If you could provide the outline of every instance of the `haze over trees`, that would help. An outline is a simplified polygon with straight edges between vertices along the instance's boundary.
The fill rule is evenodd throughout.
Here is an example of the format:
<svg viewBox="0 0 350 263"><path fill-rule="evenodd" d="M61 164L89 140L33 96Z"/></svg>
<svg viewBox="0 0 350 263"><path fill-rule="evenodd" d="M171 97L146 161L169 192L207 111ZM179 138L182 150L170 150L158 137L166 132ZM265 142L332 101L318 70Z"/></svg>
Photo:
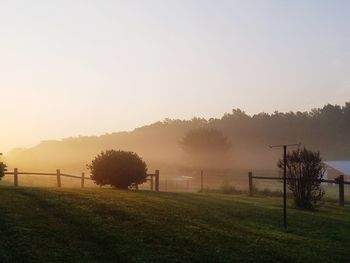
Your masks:
<svg viewBox="0 0 350 263"><path fill-rule="evenodd" d="M201 128L192 130L187 133L180 143L183 149L187 152L191 154L206 154L210 153L225 154L229 151L231 147L231 143L229 142L227 137L220 131L215 129L209 128Z"/></svg>
<svg viewBox="0 0 350 263"><path fill-rule="evenodd" d="M198 128L187 132L180 142L182 148L190 159L192 160L194 164L204 167L212 166L218 163L225 166L226 162L230 160L230 150L232 146L227 137L220 131L216 129L208 127Z"/></svg>
<svg viewBox="0 0 350 263"><path fill-rule="evenodd" d="M279 153L268 148L269 144L292 143L299 142L313 150L319 150L325 160L338 160L350 159L350 103L348 102L343 106L328 104L322 108L314 109L308 112L289 112L285 113L277 112L270 114L264 113L249 115L240 109L235 109L220 118L205 119L197 118L190 120L173 120L169 119L136 129L131 132L123 132L107 134L100 136L85 136L73 138L67 138L60 141L45 141L30 149L19 149L11 151L6 157L8 165L12 167L16 166L22 169L51 170L57 168L80 172L87 162L103 150L114 148L137 152L141 155L148 164L151 170L160 169L164 171L181 167L199 167L198 163L193 162L183 150L179 143L190 131L201 128L211 128L221 132L233 144L226 164L227 168L236 169L270 169L275 166L276 161L279 157ZM219 164L220 169L223 165Z"/></svg>

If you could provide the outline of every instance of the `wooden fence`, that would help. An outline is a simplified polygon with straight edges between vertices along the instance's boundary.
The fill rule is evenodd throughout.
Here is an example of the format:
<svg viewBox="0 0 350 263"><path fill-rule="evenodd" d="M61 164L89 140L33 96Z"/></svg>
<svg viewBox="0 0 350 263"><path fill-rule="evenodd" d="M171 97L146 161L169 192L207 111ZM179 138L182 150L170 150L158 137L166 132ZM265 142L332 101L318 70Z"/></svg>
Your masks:
<svg viewBox="0 0 350 263"><path fill-rule="evenodd" d="M159 191L159 174L160 174L159 170L156 170L154 174L149 174L148 173L147 178L146 180L150 182L150 190L153 191ZM138 189L138 184L136 187L137 191Z"/></svg>
<svg viewBox="0 0 350 263"><path fill-rule="evenodd" d="M81 188L84 188L85 184L85 180L89 180L92 181L92 179L88 177L85 177L85 173L83 171L80 176L61 173L60 169L56 169L56 173L33 172L22 172L20 171L16 168L14 168L13 172L5 172L5 175L11 175L15 176L13 182L15 187L19 186L19 175L29 175L50 176L55 176L57 180L57 186L59 189L62 185L61 181L61 177L65 177L69 178L80 179L81 181ZM146 180L150 182L150 190L155 191L159 191L159 170L156 170L154 174L147 174L147 178ZM136 184L136 189L138 189L138 187Z"/></svg>
<svg viewBox="0 0 350 263"><path fill-rule="evenodd" d="M326 183L338 184L339 188L339 205L344 207L345 203L344 185L350 185L350 182L346 181L344 181L344 177L345 176L341 175L340 176L332 180L323 179L317 180L317 182ZM281 177L275 177L257 176L253 176L253 175L252 171L248 173L249 191L249 195L253 197L254 191L253 179L270 180L276 180L282 182L283 178ZM290 180L292 179L286 179L288 180L286 181Z"/></svg>

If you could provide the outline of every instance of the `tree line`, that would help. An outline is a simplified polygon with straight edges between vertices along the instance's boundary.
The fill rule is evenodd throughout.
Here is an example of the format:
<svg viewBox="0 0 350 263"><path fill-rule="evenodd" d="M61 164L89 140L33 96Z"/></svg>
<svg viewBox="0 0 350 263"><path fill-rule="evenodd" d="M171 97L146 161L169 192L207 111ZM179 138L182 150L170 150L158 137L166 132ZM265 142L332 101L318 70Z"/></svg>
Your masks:
<svg viewBox="0 0 350 263"><path fill-rule="evenodd" d="M122 132L107 134L99 136L86 136L67 138L60 141L45 141L30 149L18 149L11 152L6 156L7 164L26 168L45 169L55 166L64 169L80 169L85 166L86 162L102 151L108 149L120 149L137 152L150 164L151 169L164 169L164 167L191 165L192 158L186 156L184 141L187 135L196 130L204 128L213 132L218 131L224 135L221 139L230 149L226 164L215 161L211 164L206 162L209 166L218 163L233 168L237 167L245 169L274 167L279 155L267 147L271 144L290 143L301 143L310 149L320 151L325 160L350 159L350 102L346 102L343 106L328 104L323 107L304 112L275 112L271 114L265 113L250 115L239 109L235 109L219 118L204 119L200 118L194 118L190 120L166 119L153 124L138 128L130 132ZM196 161L195 166L201 166Z"/></svg>

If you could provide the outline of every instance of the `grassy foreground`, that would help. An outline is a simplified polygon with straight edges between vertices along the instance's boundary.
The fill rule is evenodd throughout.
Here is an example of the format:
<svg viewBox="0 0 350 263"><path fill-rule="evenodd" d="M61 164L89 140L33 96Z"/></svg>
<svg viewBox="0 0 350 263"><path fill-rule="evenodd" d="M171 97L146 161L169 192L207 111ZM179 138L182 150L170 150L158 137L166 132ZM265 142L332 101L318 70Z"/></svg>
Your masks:
<svg viewBox="0 0 350 263"><path fill-rule="evenodd" d="M340 208L335 204L329 204L315 212L309 212L292 209L288 211L290 228L286 233L281 226L281 198L251 198L244 196L237 196L210 194L158 193L142 191L138 192L126 192L108 189L69 190L0 187L0 262L350 262L350 207Z"/></svg>

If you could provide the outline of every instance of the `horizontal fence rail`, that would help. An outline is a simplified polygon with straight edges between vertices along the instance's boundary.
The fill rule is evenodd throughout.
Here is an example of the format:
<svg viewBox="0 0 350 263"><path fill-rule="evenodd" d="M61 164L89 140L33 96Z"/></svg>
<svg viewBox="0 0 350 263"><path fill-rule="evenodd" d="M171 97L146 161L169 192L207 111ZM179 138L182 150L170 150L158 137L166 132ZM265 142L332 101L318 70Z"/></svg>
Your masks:
<svg viewBox="0 0 350 263"><path fill-rule="evenodd" d="M84 188L85 184L85 180L89 180L92 181L92 179L88 177L85 177L85 173L82 173L81 176L72 175L68 174L61 173L59 169L55 171L57 172L56 173L42 172L24 172L20 171L16 168L15 167L13 172L6 172L3 174L8 175L13 175L14 177L14 186L18 186L19 184L19 179L18 181L19 175L28 175L47 176L53 176L57 178L57 187L61 187L61 177L65 177L69 178L80 179L81 181L81 188Z"/></svg>
<svg viewBox="0 0 350 263"><path fill-rule="evenodd" d="M84 188L85 184L85 180L89 180L92 181L94 180L89 177L85 177L85 172L81 173L81 176L73 175L69 174L61 173L60 169L56 169L56 173L34 172L24 172L20 171L16 168L14 168L13 172L5 172L4 175L13 175L14 177L14 186L18 187L19 183L18 179L19 175L30 175L49 176L53 176L57 178L57 187L61 188L61 177L64 177L76 179L80 179L81 181L81 188ZM159 170L156 170L155 173L151 174L147 174L147 178L146 180L150 182L150 190L155 191L159 191L159 174L160 174ZM136 190L138 190L138 185L135 185Z"/></svg>
<svg viewBox="0 0 350 263"><path fill-rule="evenodd" d="M60 175L65 177L72 178L81 179L81 177L73 175L65 174L60 174ZM91 180L93 179L89 178L85 177L85 180Z"/></svg>
<svg viewBox="0 0 350 263"><path fill-rule="evenodd" d="M350 181L344 181L344 177L345 176L341 175L340 176L332 180L324 179L320 179L312 180L316 182L325 183L338 184L339 186L339 205L344 207L345 203L344 185L350 185ZM282 183L283 178L281 177L275 177L257 176L253 176L253 175L252 171L248 173L249 191L249 195L253 197L254 190L253 179L268 180L274 180L281 181ZM287 178L287 181L302 181L304 182L308 180L308 179L291 178Z"/></svg>
<svg viewBox="0 0 350 263"><path fill-rule="evenodd" d="M17 175L36 175L53 176L57 176L57 173L47 173L31 172L17 172ZM59 174L64 177L68 177L81 179L81 176L70 175L68 174L61 174L63 173ZM3 174L8 175L13 175L16 173L12 172L6 172ZM90 178L85 178L85 179L89 180L93 180Z"/></svg>
<svg viewBox="0 0 350 263"><path fill-rule="evenodd" d="M272 180L283 180L283 178L281 177L274 177L256 176L252 176L252 179ZM313 181L324 183L331 183L338 184L340 183L336 180L318 179ZM293 180L297 181L300 180L307 181L307 179L289 178L287 178L287 182L289 180ZM350 185L350 182L346 181L343 181L344 184L349 185Z"/></svg>
<svg viewBox="0 0 350 263"><path fill-rule="evenodd" d="M44 173L40 172L42 173L36 172L17 172L17 175L41 175L54 176L58 175L55 173ZM6 172L3 174L8 175L13 175L16 173L14 172Z"/></svg>

